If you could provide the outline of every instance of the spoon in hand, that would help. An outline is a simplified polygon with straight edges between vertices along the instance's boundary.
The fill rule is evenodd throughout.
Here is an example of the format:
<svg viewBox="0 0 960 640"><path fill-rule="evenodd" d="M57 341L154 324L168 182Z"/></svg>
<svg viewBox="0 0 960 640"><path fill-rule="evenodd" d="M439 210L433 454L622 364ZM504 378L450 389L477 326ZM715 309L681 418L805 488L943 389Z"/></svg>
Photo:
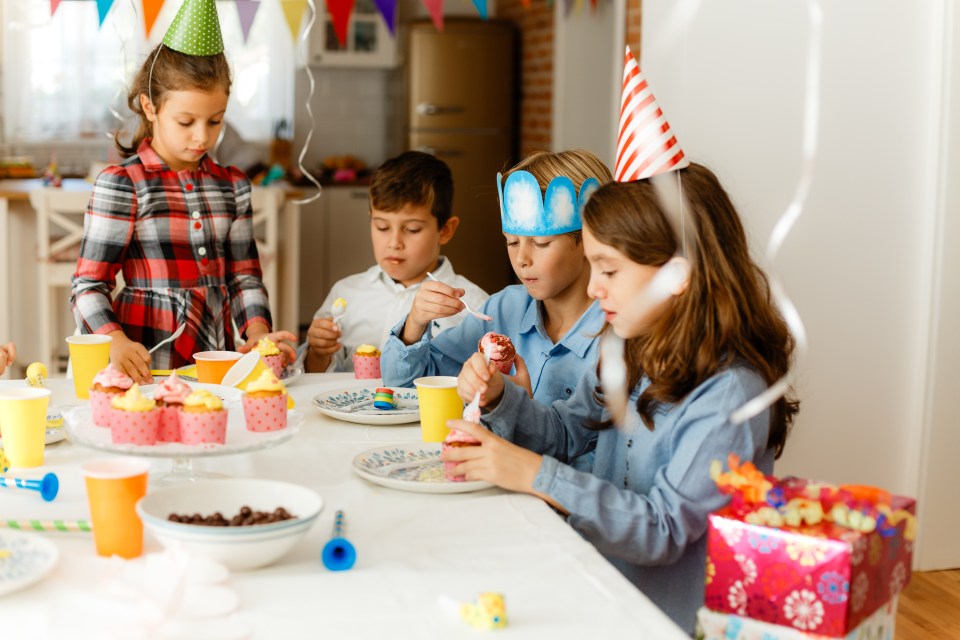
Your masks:
<svg viewBox="0 0 960 640"><path fill-rule="evenodd" d="M154 352L163 345L172 341L179 337L185 329L185 323L182 323L175 331L175 332L168 337L158 343L148 351L148 354L152 354Z"/></svg>
<svg viewBox="0 0 960 640"><path fill-rule="evenodd" d="M479 390L477 390L473 399L464 409L462 416L463 419L467 421L479 424L481 412L480 413L479 403L481 394ZM490 357L488 350L483 352L485 366L489 365Z"/></svg>
<svg viewBox="0 0 960 640"><path fill-rule="evenodd" d="M472 310L468 303L462 298L460 300L464 305L466 311L471 314L480 319L488 321L492 321L493 318L489 316L479 312ZM426 274L431 280L443 283L431 273L426 271Z"/></svg>

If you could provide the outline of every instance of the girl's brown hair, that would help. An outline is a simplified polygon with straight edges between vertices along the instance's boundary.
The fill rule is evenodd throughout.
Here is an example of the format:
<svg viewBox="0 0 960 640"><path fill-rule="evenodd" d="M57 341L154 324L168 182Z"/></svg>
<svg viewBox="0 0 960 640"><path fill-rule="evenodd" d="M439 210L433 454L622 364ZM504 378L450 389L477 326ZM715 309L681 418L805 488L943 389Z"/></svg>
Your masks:
<svg viewBox="0 0 960 640"><path fill-rule="evenodd" d="M651 382L638 399L637 409L647 427L653 429L652 416L658 405L676 403L720 370L737 363L751 367L770 385L787 373L791 364L794 341L781 314L774 306L766 276L750 257L745 232L733 205L716 176L709 169L695 163L677 172L687 202L683 212L694 239L688 243L689 283L685 291L672 299L642 335L627 340L625 351L629 388L633 389L645 374ZM583 211L584 225L600 243L611 246L636 263L660 267L678 253L678 238L649 179L630 183L612 182L595 191ZM800 403L788 393L771 407L768 445L779 458Z"/></svg>
<svg viewBox="0 0 960 640"><path fill-rule="evenodd" d="M123 157L129 157L135 154L141 142L145 139L153 136L152 125L141 108L140 95L146 95L152 100L155 111L159 111L169 91L193 90L210 91L219 87L229 95L231 84L231 76L228 63L223 53L207 56L194 56L181 53L160 44L149 55L133 79L128 94L128 106L139 118L138 126L129 146L121 144L119 129L114 136L115 145Z"/></svg>

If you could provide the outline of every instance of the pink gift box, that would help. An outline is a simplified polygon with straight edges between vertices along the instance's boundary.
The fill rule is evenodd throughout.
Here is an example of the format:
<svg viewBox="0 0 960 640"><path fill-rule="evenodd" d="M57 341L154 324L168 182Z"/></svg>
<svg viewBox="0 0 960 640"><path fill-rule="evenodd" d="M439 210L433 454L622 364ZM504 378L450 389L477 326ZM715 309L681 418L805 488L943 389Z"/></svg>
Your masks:
<svg viewBox="0 0 960 640"><path fill-rule="evenodd" d="M711 610L734 614L829 637L843 637L904 589L910 579L913 542L905 537L906 522L865 533L824 520L820 524L776 527L750 524L731 506L708 517L705 605ZM890 510L915 514L915 502L912 498L893 496Z"/></svg>
<svg viewBox="0 0 960 640"><path fill-rule="evenodd" d="M217 410L196 412L180 411L180 441L184 444L193 445L207 443L225 444L228 414L227 409Z"/></svg>
<svg viewBox="0 0 960 640"><path fill-rule="evenodd" d="M697 618L698 638L702 640L827 640L829 636L806 632L793 628L729 614L716 612L703 607L698 612ZM897 605L896 597L886 603L856 627L844 636L842 640L894 640Z"/></svg>
<svg viewBox="0 0 960 640"><path fill-rule="evenodd" d="M281 430L287 426L287 395L283 394L267 397L251 397L245 394L242 398L242 403L247 430L254 432L267 432Z"/></svg>
<svg viewBox="0 0 960 640"><path fill-rule="evenodd" d="M155 445L157 441L157 434L160 422L160 412L155 408L151 410L139 412L114 409L110 422L111 437L113 444Z"/></svg>

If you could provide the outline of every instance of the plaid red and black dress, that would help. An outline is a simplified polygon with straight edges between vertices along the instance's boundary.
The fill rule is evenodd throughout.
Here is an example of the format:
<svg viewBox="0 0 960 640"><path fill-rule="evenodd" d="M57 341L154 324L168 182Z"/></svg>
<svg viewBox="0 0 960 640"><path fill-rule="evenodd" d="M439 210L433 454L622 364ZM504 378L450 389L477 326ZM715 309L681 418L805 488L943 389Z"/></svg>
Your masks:
<svg viewBox="0 0 960 640"><path fill-rule="evenodd" d="M204 350L234 349L232 319L242 335L254 320L271 325L269 306L253 232L250 182L238 168L220 166L205 155L196 171L172 171L144 140L135 156L104 170L96 180L85 217L84 234L70 297L74 315L82 333L107 333L120 329L131 339L141 343L148 349L173 333L182 322L187 326L179 338L152 354L152 368L174 368L193 362L192 354ZM109 297L121 269L126 284L114 301Z"/></svg>

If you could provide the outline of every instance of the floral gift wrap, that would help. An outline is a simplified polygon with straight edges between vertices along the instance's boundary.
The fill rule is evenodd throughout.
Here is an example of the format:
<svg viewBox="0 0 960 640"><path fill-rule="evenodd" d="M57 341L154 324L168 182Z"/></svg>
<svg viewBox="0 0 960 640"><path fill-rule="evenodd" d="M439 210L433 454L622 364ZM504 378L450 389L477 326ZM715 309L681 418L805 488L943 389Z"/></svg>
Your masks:
<svg viewBox="0 0 960 640"><path fill-rule="evenodd" d="M781 625L817 635L839 638L845 636L899 593L910 581L913 540L916 534L915 501L868 486L835 486L794 478L778 479L761 474L750 462L741 466L735 457L729 461L730 472L722 473L717 462L712 471L719 488L732 496L730 506L711 515L708 524L705 604L708 609Z"/></svg>
<svg viewBox="0 0 960 640"><path fill-rule="evenodd" d="M698 640L828 640L829 636L801 631L795 628L740 617L734 614L720 613L703 608L698 611L697 623L698 629L697 636ZM894 640L897 600L894 598L872 614L854 629L844 636L842 640Z"/></svg>

